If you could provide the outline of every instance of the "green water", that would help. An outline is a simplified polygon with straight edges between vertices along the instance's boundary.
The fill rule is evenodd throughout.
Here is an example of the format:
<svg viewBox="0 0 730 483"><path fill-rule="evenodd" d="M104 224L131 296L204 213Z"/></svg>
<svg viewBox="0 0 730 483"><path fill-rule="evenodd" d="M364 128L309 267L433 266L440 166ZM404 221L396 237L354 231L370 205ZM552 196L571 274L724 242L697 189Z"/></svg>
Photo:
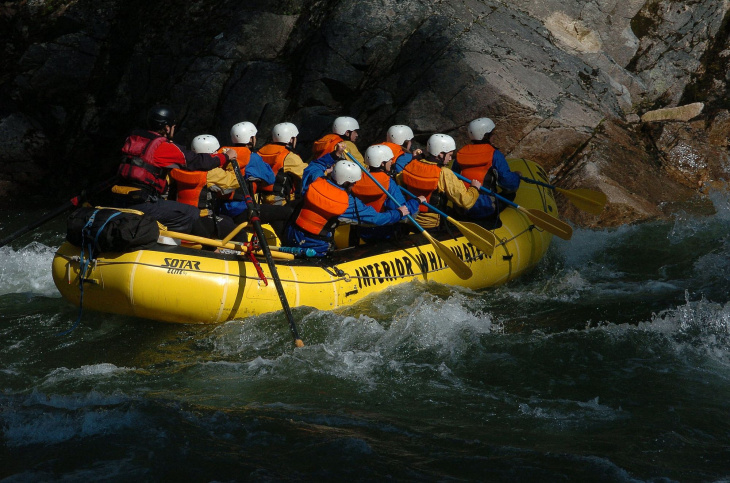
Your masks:
<svg viewBox="0 0 730 483"><path fill-rule="evenodd" d="M730 478L730 334L730 209L722 196L714 198L717 214L704 216L679 214L673 220L600 231L577 230L572 241L554 240L549 254L535 271L508 286L476 292L433 284L413 283L385 292L358 305L329 313L301 307L293 311L306 347L295 350L285 318L279 313L233 321L219 326L180 326L85 311L80 327L65 337L56 335L72 326L79 312L59 297L48 272L54 249L63 240L61 221L0 249L0 421L0 477L10 481L160 481L398 480L417 481L722 481ZM0 234L38 213L0 214Z"/></svg>

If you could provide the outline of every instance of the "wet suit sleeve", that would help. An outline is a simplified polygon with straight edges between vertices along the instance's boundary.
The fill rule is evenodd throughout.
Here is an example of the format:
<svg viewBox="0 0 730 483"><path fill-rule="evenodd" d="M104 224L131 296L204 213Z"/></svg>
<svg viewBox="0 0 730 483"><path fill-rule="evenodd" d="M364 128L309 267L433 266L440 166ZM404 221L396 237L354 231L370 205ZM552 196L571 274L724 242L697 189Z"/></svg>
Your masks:
<svg viewBox="0 0 730 483"><path fill-rule="evenodd" d="M378 213L375 209L363 203L356 197L349 196L349 205L346 211L339 217L339 221L343 223L366 225L374 225L378 226L396 223L403 218L399 210L388 210L382 213Z"/></svg>
<svg viewBox="0 0 730 483"><path fill-rule="evenodd" d="M301 192L304 193L311 182L324 175L326 169L334 165L337 160L330 153L310 162L308 166L303 170L302 179L302 185Z"/></svg>
<svg viewBox="0 0 730 483"><path fill-rule="evenodd" d="M514 192L519 188L520 181L519 175L511 171L507 162L503 154L498 149L494 153L492 162L498 174L498 184L505 192Z"/></svg>
<svg viewBox="0 0 730 483"><path fill-rule="evenodd" d="M452 171L448 168L442 168L438 183L438 189L446 194L449 200L458 206L467 210L473 207L479 197L479 191L474 187L465 188L464 183L456 177Z"/></svg>
<svg viewBox="0 0 730 483"><path fill-rule="evenodd" d="M405 167L413 159L413 155L410 153L405 153L398 157L393 165L393 169L395 173L400 173Z"/></svg>
<svg viewBox="0 0 730 483"><path fill-rule="evenodd" d="M366 164L363 156L359 151L355 144L348 140L345 140L345 144L346 148L354 158L356 158L362 165Z"/></svg>
<svg viewBox="0 0 730 483"><path fill-rule="evenodd" d="M243 173L245 179L252 179L261 180L261 185L272 185L275 181L275 175L271 167L256 153L252 153Z"/></svg>
<svg viewBox="0 0 730 483"><path fill-rule="evenodd" d="M179 168L190 171L207 171L224 165L228 159L226 155L222 153L215 154L197 153L187 150L176 144L172 143L162 143L155 153L155 158L160 162L162 167L169 168L179 167Z"/></svg>
<svg viewBox="0 0 730 483"><path fill-rule="evenodd" d="M384 209L397 209L399 206L406 205L406 201L404 196L395 181L391 179L388 185L388 191L391 196L397 200L397 205L389 196L386 200L384 204Z"/></svg>
<svg viewBox="0 0 730 483"><path fill-rule="evenodd" d="M224 170L220 168L215 168L207 172L207 176L206 183L207 187L216 186L224 191L236 189L239 185L235 174L231 171Z"/></svg>

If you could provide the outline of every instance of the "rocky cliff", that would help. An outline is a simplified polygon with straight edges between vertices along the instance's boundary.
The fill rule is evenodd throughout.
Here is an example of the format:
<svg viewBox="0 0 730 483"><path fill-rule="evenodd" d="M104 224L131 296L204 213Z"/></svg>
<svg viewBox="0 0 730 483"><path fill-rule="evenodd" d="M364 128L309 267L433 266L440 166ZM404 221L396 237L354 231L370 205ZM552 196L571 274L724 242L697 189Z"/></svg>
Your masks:
<svg viewBox="0 0 730 483"><path fill-rule="evenodd" d="M389 124L410 124L421 144L434 132L450 133L460 144L466 142L466 124L475 117L488 116L496 121L495 142L508 157L526 157L542 163L560 187L588 187L606 192L610 204L601 216L586 215L563 203L565 217L582 226L609 226L661 216L675 205L723 184L730 171L727 149L728 115L729 7L728 0L512 0L331 0L144 2L137 0L25 0L0 4L0 37L4 36L0 88L0 190L8 200L33 193L47 201L72 192L81 185L113 174L122 141L130 128L141 125L148 107L157 102L171 103L181 114L177 142L186 143L199 133L211 133L226 141L231 124L245 119L258 124L261 144L275 122L292 121L300 127L300 149L305 158L311 142L325 132L336 115L352 115L361 122L363 147L382 140Z"/></svg>

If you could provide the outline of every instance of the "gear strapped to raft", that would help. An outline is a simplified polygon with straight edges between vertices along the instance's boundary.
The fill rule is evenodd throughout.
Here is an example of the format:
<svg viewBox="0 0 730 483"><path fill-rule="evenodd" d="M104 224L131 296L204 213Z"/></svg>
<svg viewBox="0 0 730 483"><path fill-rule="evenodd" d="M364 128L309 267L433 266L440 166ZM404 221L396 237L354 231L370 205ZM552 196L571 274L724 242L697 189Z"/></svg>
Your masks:
<svg viewBox="0 0 730 483"><path fill-rule="evenodd" d="M71 328L58 334L59 336L66 335L77 328L81 320L83 309L84 283L98 283L86 277L92 263L96 261L96 257L103 252L127 252L148 247L156 243L160 233L158 224L152 217L133 210L123 210L103 208L82 207L73 212L67 220L67 232L66 239L71 243L81 248L79 258L79 284L80 298L78 318Z"/></svg>

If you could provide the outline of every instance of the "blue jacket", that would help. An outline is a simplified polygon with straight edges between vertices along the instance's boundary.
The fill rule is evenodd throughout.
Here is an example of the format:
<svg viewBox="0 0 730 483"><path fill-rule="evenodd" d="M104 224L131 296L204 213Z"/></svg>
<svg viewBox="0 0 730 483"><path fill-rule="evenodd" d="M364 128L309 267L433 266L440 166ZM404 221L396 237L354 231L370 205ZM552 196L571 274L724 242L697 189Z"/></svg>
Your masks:
<svg viewBox="0 0 730 483"><path fill-rule="evenodd" d="M406 201L404 196L397 184L393 179L389 179L388 192L395 198L396 202L388 196L383 206L383 210L389 210L396 209L402 205L406 205L411 215L417 216L420 202L416 199L411 199ZM362 227L359 234L362 239L368 242L389 239L393 236L395 229L394 225L386 225L384 226Z"/></svg>
<svg viewBox="0 0 730 483"><path fill-rule="evenodd" d="M410 153L404 153L397 158L393 164L392 167L393 172L396 174L400 173L405 167L409 163L413 160L413 155Z"/></svg>
<svg viewBox="0 0 730 483"><path fill-rule="evenodd" d="M251 153L249 160L242 173L244 179L248 181L255 180L261 180L264 184L269 185L275 183L275 175L272 169L262 158L258 153ZM244 199L236 201L228 201L224 202L220 209L220 213L233 217L237 216L247 210L247 205Z"/></svg>
<svg viewBox="0 0 730 483"><path fill-rule="evenodd" d="M302 196L306 191L309 185L312 182L318 178L324 176L325 171L334 165L339 159L336 158L330 153L310 162L303 172L301 192Z"/></svg>
<svg viewBox="0 0 730 483"><path fill-rule="evenodd" d="M344 213L337 218L340 223L348 223L352 224L382 226L396 223L403 218L400 212L394 208L381 213L378 212L373 208L363 203L352 195L348 195L349 199L348 207ZM294 224L290 224L286 230L285 236L287 245L303 248L313 248L316 252L316 256L326 256L332 247L333 237L333 233L329 233L326 239L312 237ZM329 180L329 183L340 189L344 189Z"/></svg>

